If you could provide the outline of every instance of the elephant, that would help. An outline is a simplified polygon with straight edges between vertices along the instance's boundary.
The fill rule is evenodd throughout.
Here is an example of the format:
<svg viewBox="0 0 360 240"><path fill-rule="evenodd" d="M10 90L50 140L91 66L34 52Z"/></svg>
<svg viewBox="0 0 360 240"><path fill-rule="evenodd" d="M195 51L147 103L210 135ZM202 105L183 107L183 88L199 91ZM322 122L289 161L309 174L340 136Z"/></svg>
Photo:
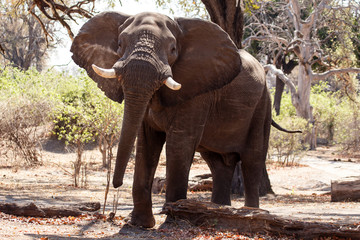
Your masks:
<svg viewBox="0 0 360 240"><path fill-rule="evenodd" d="M72 43L71 49L73 61L86 70L88 75L92 78L110 99L120 103L124 102L124 114L112 184L116 188L123 184L124 174L136 139L136 157L132 192L133 200L133 209L131 215L131 224L148 228L153 227L155 223L152 208L151 188L161 151L166 141L166 202L173 202L187 197L188 177L195 151L199 152L209 166L213 179L212 202L225 205L231 205L230 195L231 181L236 164L241 160L245 189L245 207L259 207L259 183L265 163L272 120L271 111L271 99L266 83L264 70L260 63L246 51L238 49L227 34L217 25L209 21L193 18L170 18L163 14L146 12L130 16L119 12L110 11L98 14L83 25Z"/></svg>

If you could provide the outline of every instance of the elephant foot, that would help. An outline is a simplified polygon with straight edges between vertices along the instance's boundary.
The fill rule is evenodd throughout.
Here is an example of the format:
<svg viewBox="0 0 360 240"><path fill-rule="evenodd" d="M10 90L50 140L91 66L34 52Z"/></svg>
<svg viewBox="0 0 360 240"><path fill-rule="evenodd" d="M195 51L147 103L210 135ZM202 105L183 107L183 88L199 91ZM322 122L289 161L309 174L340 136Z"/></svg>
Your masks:
<svg viewBox="0 0 360 240"><path fill-rule="evenodd" d="M142 213L135 214L134 212L129 215L129 217L132 219L128 222L130 225L137 226L145 228L151 228L155 226L155 219L153 215L152 214L150 215Z"/></svg>

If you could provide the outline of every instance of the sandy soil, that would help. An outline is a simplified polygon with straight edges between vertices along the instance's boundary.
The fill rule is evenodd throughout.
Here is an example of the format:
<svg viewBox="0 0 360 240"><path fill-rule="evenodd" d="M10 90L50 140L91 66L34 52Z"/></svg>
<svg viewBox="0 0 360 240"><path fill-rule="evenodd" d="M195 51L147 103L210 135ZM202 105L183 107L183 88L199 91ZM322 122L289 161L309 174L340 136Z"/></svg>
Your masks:
<svg viewBox="0 0 360 240"><path fill-rule="evenodd" d="M317 151L309 152L299 161L300 167L278 167L274 165L268 166L270 179L276 196L261 197L260 207L282 217L311 221L316 221L342 223L360 223L360 202L342 202L336 203L330 202L330 187L331 181L352 177L360 177L360 160L337 157L335 148L318 148ZM20 162L14 160L10 160L5 156L0 156L0 202L21 203L33 202L38 205L45 205L68 206L80 202L99 201L103 206L106 181L106 170L101 168L101 156L96 148L86 150L84 158L87 163L86 185L79 189L73 186L72 165L76 154L67 152L64 147L49 140L43 147L43 157L44 165L36 168L27 168L20 165L16 167L8 167ZM130 230L124 227L124 217L128 215L132 208L131 192L133 168L134 163L130 162L126 173L124 186L119 190L120 198L115 220L113 223L106 222L104 217L98 214L86 215L80 218L71 217L56 219L23 218L5 214L0 212L0 239L92 239L96 238L105 239L136 239L140 238L149 239L182 239L181 230L171 233L159 229L166 217L160 213L164 202L164 194L153 194L153 208L157 223L156 227L151 230ZM192 166L190 177L209 172L208 166L201 161ZM211 194L207 192L189 192L188 197L209 202ZM105 209L105 216L113 210L113 199L118 191L111 189ZM232 207L242 207L245 199L233 196ZM165 167L162 163L158 169L156 175L161 177L165 176ZM186 238L190 239L200 235L194 230ZM214 236L222 236L226 233L217 232Z"/></svg>

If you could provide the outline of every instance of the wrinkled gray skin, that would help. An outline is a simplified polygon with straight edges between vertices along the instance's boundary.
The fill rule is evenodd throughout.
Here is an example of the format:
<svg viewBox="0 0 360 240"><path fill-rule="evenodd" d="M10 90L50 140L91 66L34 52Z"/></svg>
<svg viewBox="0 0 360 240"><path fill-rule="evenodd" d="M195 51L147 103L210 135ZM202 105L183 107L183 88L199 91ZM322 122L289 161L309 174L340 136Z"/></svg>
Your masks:
<svg viewBox="0 0 360 240"><path fill-rule="evenodd" d="M137 135L136 160L133 187L133 198L134 206L131 223L145 227L153 227L155 223L152 211L151 188L160 153L166 140L166 202L172 202L186 198L189 172L195 150L199 151L210 167L213 177L212 203L229 205L231 181L236 163L241 160L245 187L245 205L251 207L259 207L258 187L267 152L271 120L271 101L265 81L264 71L258 61L245 51L237 49L226 33L218 26L210 22L197 19L178 18L173 20L163 15L154 13L143 13L133 16L129 16L116 12L104 12L91 19L82 27L71 48L74 61L80 66L86 69L90 77L94 79L109 98L119 102L125 101L125 106L122 130L117 156L113 182L115 188L122 186L124 174L134 142ZM115 69L116 78L109 79L98 76L91 67L92 64L109 69ZM164 79L170 76L181 85L181 90L173 91L164 85Z"/></svg>

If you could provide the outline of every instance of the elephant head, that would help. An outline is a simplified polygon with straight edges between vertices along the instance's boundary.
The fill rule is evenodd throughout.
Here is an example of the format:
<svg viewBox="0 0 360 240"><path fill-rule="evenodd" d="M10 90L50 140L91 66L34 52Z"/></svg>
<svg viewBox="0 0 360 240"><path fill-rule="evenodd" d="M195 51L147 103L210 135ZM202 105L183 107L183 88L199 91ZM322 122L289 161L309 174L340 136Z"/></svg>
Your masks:
<svg viewBox="0 0 360 240"><path fill-rule="evenodd" d="M89 76L93 79L109 98L120 103L125 99L124 117L113 181L114 188L122 185L123 177L135 139L148 108L150 101L156 93L162 107L167 107L182 103L198 95L221 88L232 80L240 71L240 58L236 47L226 33L218 26L210 22L198 19L178 18L174 20L164 15L155 13L143 13L131 16L116 12L104 12L94 17L84 24L74 41L71 48L73 61L86 70Z"/></svg>

